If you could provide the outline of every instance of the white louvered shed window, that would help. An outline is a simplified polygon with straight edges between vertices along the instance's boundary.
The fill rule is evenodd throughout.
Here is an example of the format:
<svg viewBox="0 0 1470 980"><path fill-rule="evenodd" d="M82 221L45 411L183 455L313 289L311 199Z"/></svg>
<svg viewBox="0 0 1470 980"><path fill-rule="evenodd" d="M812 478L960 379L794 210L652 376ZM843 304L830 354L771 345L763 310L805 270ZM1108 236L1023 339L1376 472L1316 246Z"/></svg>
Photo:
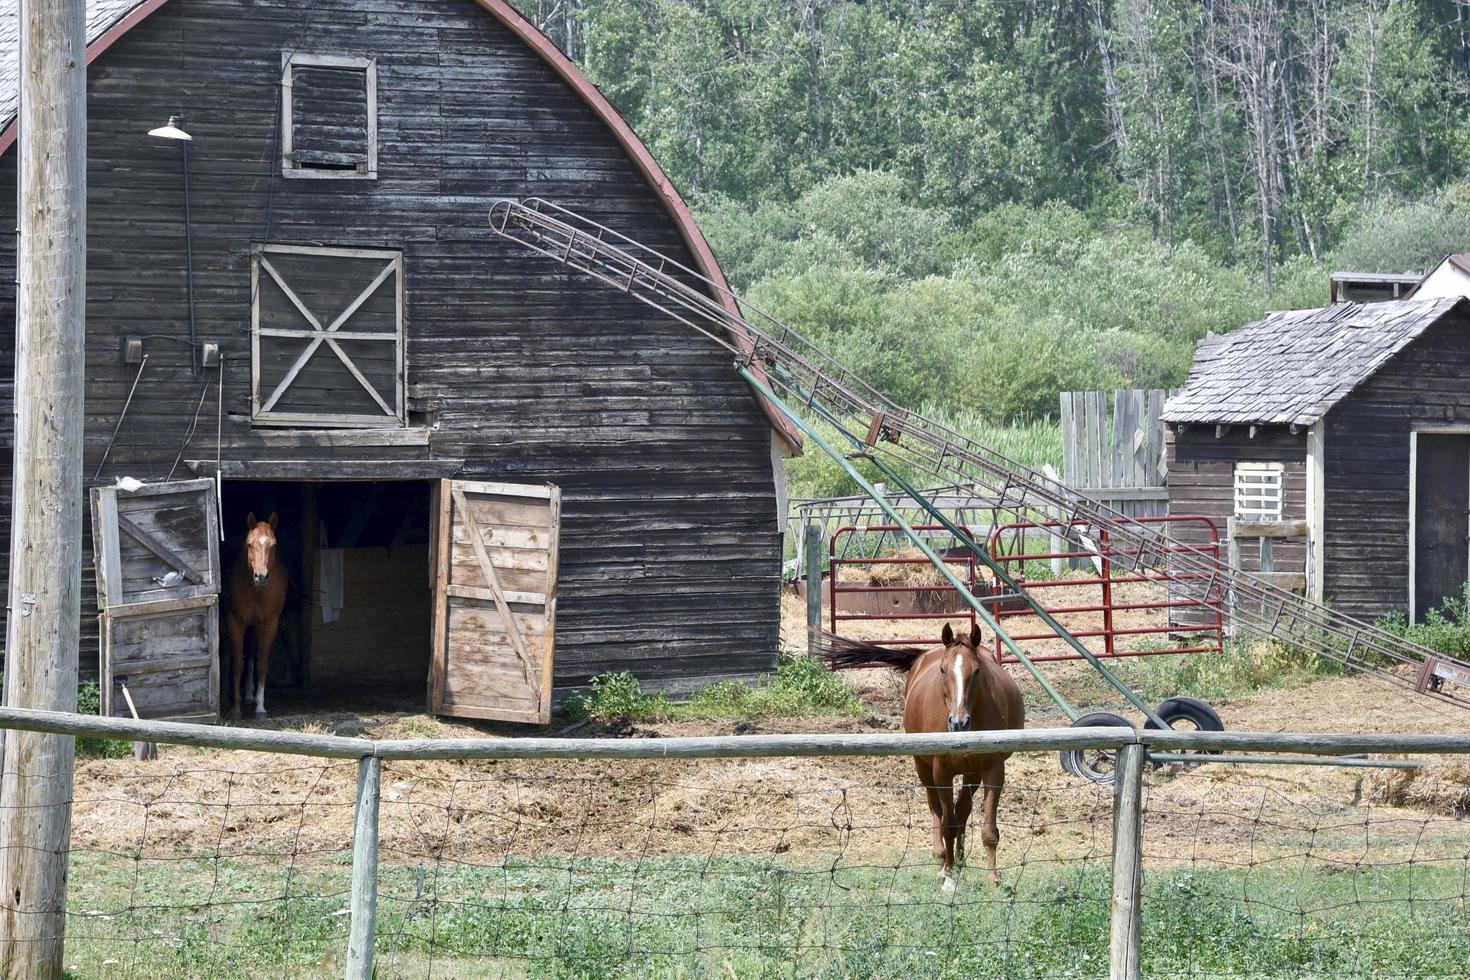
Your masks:
<svg viewBox="0 0 1470 980"><path fill-rule="evenodd" d="M1234 515L1238 520L1257 522L1273 522L1282 520L1284 468L1280 462L1237 462L1234 471Z"/></svg>

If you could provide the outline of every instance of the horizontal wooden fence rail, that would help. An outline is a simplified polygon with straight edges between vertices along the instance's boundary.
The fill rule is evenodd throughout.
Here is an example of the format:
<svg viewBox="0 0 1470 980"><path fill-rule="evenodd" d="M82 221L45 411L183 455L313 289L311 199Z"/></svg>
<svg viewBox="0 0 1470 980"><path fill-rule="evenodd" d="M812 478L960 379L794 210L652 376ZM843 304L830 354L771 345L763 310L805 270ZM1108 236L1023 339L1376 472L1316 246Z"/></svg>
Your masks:
<svg viewBox="0 0 1470 980"><path fill-rule="evenodd" d="M936 754L940 753L1039 752L1120 747L1131 743L1168 751L1279 752L1324 756L1372 753L1417 754L1470 754L1470 734L1391 734L1174 731L1117 727L1036 729L950 733L785 734L634 739L547 738L373 739L270 730L106 717L41 710L0 707L0 728L224 749L272 752L345 759L378 758L386 760L578 758L664 759Z"/></svg>

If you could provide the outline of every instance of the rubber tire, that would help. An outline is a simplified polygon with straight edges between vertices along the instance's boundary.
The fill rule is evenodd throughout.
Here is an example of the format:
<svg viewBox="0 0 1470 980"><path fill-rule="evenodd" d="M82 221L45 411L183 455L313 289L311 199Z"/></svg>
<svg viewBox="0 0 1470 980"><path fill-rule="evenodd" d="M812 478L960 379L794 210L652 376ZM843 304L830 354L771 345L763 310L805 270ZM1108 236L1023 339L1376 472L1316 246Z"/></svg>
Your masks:
<svg viewBox="0 0 1470 980"><path fill-rule="evenodd" d="M1172 728L1175 720L1186 720L1192 723L1195 729L1202 731L1219 732L1225 729L1224 723L1214 708L1202 700L1186 696L1177 696L1166 699L1156 707L1155 714ZM1159 726L1150 718L1145 724L1144 728L1158 730Z"/></svg>
<svg viewBox="0 0 1470 980"><path fill-rule="evenodd" d="M1090 751L1097 752L1103 750L1067 750L1059 753L1060 763L1065 772L1094 783L1103 784L1111 784L1113 780L1113 773L1100 771L1086 761L1085 754ZM1071 723L1071 727L1119 727L1130 728L1134 727L1126 718L1110 712L1094 712L1081 716Z"/></svg>
<svg viewBox="0 0 1470 980"><path fill-rule="evenodd" d="M1173 729L1175 720L1187 720L1195 730L1217 732L1225 729L1223 721L1213 707L1202 700L1186 696L1175 696L1162 701L1155 709L1155 713ZM1145 724L1146 729L1158 730L1159 726L1150 718ZM1156 769L1168 763L1154 762L1150 759L1151 765ZM1186 754L1196 754L1207 755L1220 753L1208 751Z"/></svg>

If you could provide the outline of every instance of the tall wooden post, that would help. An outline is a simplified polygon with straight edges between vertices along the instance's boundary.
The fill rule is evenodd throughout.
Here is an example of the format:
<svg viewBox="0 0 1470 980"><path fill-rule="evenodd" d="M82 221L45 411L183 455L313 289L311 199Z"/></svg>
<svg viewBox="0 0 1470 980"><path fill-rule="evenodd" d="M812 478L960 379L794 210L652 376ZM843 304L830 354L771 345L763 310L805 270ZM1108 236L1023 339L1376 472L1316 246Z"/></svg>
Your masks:
<svg viewBox="0 0 1470 980"><path fill-rule="evenodd" d="M1134 743L1121 746L1117 756L1114 775L1114 820L1110 949L1110 980L1138 980L1141 974L1142 828L1142 777L1145 759L1144 745Z"/></svg>
<svg viewBox="0 0 1470 980"><path fill-rule="evenodd" d="M76 708L79 633L85 289L86 52L84 0L23 0L20 7L19 212L16 320L15 448L6 686L10 706L71 710ZM0 804L0 976L58 979L62 974L74 741L71 737L15 731L5 741Z"/></svg>
<svg viewBox="0 0 1470 980"><path fill-rule="evenodd" d="M350 904L350 923L346 974L347 980L372 980L376 925L376 891L379 848L379 800L381 777L381 759L375 756L366 756L360 760L358 789L356 802Z"/></svg>

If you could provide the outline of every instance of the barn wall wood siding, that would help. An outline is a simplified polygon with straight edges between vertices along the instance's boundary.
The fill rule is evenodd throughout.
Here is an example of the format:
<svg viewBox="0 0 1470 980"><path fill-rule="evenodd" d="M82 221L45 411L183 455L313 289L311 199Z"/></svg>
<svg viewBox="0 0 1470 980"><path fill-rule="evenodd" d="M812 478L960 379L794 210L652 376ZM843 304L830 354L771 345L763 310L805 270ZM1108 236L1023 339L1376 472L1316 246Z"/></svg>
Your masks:
<svg viewBox="0 0 1470 980"><path fill-rule="evenodd" d="M461 477L559 485L564 493L556 684L572 686L601 671L625 669L677 688L773 668L777 644L779 544L768 423L724 352L644 305L507 244L490 231L486 215L493 197L541 196L586 214L692 266L677 228L603 122L543 61L472 0L331 0L264 4L232 0L171 0L102 55L89 71L89 228L86 476L96 467L137 370L119 356L122 335L142 335L151 357L103 477L164 478L194 415L201 388L188 369L179 146L145 136L174 112L193 136L191 166L198 339L220 344L225 356L226 440L249 433L249 271L252 245L270 242L404 250L409 423L437 423L429 445L225 449L225 458L340 459L463 458ZM379 161L377 179L319 181L282 178L277 128L281 52L295 50L372 57L377 63ZM82 670L94 672L97 640L92 574L86 570ZM214 459L213 388L185 458ZM14 221L14 152L0 159L0 214ZM13 275L0 275L0 316L14 317ZM14 269L14 239L0 235L0 265ZM3 371L7 399L14 339L6 331Z"/></svg>
<svg viewBox="0 0 1470 980"><path fill-rule="evenodd" d="M1409 496L1409 432L1416 426L1470 425L1470 325L1462 312L1453 311L1403 350L1326 415L1324 502L1325 533L1324 590L1332 606L1353 615L1371 617L1408 610Z"/></svg>

